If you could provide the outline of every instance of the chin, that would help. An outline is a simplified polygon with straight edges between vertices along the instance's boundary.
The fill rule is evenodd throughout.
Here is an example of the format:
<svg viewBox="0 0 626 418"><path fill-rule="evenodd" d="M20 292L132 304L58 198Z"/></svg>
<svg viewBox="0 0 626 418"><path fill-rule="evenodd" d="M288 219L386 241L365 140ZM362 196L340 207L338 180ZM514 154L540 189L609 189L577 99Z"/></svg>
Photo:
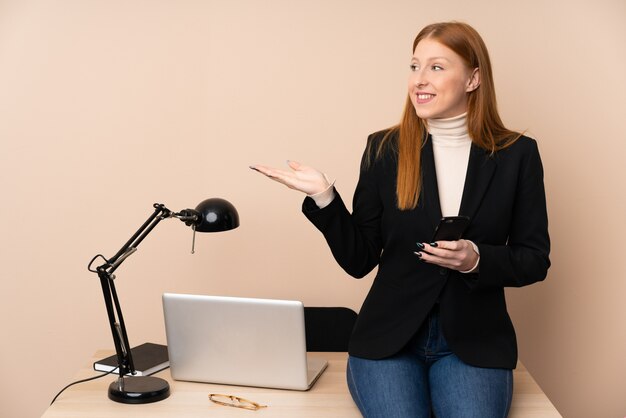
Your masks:
<svg viewBox="0 0 626 418"><path fill-rule="evenodd" d="M424 110L423 109L418 111L416 108L415 114L421 119L430 119L435 118L437 117L435 113L435 112L428 111Z"/></svg>

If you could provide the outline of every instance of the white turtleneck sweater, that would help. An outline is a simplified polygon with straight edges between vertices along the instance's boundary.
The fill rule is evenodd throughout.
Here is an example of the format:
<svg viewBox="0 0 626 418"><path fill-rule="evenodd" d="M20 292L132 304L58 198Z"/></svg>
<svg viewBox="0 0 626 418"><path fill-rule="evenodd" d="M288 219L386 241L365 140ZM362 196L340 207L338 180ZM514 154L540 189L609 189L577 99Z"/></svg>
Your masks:
<svg viewBox="0 0 626 418"><path fill-rule="evenodd" d="M469 136L467 126L466 113L455 117L444 119L427 119L428 132L431 133L440 204L442 216L458 216L462 197L472 141Z"/></svg>

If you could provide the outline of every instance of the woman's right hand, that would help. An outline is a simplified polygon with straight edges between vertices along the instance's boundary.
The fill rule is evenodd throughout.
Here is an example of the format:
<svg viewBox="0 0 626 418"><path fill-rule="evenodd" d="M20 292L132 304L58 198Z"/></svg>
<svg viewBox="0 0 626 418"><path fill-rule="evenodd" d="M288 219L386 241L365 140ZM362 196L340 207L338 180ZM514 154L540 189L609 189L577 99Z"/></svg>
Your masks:
<svg viewBox="0 0 626 418"><path fill-rule="evenodd" d="M249 167L273 180L283 184L292 189L300 191L310 196L320 193L328 189L331 184L323 173L314 168L306 166L294 161L286 161L291 170L282 170L261 165L253 165Z"/></svg>

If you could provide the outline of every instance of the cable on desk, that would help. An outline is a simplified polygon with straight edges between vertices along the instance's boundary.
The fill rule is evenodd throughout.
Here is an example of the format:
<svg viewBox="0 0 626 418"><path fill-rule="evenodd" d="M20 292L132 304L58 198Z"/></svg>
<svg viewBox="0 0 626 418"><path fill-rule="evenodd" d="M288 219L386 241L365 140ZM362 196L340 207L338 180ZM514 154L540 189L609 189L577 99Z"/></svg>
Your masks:
<svg viewBox="0 0 626 418"><path fill-rule="evenodd" d="M55 402L58 397L59 396L68 388L76 384L82 383L93 380L101 378L110 374L118 370L118 368L117 367L107 372L100 375L95 376L77 381L71 383L64 387L53 399L50 404L51 405Z"/></svg>

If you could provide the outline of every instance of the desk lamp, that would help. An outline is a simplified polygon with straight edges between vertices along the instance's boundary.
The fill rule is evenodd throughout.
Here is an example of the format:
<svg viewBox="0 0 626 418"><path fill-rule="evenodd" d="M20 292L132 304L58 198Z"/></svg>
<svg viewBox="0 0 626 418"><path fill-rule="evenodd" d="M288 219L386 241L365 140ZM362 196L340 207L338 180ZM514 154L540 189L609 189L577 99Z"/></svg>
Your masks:
<svg viewBox="0 0 626 418"><path fill-rule="evenodd" d="M195 209L185 209L179 212L172 212L162 204L154 203L154 212L139 229L114 256L108 259L100 254L95 256L90 262L88 267L89 271L97 273L101 284L118 362L118 379L109 385L108 398L119 403L138 404L156 402L167 398L170 393L168 381L160 378L149 376L133 376L136 372L134 366L122 313L114 282L115 278L114 271L121 265L123 261L136 251L138 246L160 221L169 218L178 218L193 229L192 252L194 254L195 238L195 232L218 232L233 229L239 227L239 216L234 206L226 200L215 198L202 201ZM92 266L99 257L105 261L93 270Z"/></svg>

